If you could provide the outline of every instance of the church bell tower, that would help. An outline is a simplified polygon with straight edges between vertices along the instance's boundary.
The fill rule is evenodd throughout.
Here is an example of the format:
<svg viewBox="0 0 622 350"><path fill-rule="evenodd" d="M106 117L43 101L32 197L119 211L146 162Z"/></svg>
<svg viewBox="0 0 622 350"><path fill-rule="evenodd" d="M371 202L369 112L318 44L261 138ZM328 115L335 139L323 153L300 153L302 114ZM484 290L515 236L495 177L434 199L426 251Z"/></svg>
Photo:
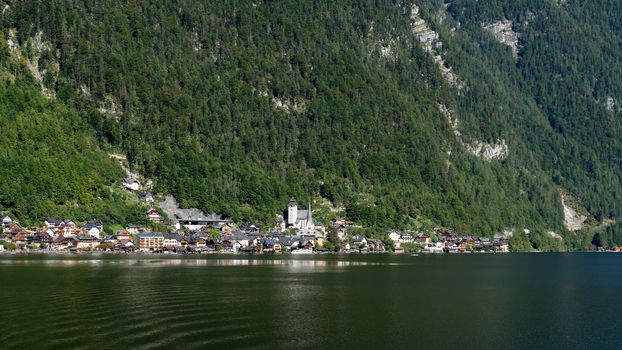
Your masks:
<svg viewBox="0 0 622 350"><path fill-rule="evenodd" d="M298 215L298 209L296 200L292 196L292 198L289 203L288 208L287 222L287 226L290 227L295 225Z"/></svg>

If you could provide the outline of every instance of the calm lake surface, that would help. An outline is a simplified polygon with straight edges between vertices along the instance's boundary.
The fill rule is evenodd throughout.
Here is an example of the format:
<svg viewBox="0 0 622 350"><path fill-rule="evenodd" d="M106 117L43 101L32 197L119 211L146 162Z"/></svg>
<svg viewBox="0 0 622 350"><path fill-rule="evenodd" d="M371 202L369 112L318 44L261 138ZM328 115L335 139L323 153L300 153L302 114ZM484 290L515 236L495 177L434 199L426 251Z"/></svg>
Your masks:
<svg viewBox="0 0 622 350"><path fill-rule="evenodd" d="M118 256L0 256L0 349L158 349L162 348L197 349L401 349L424 348L480 349L484 348L527 349L622 348L622 254L573 253L564 254L452 255L411 257L390 255L246 257L236 256L158 256L154 257Z"/></svg>

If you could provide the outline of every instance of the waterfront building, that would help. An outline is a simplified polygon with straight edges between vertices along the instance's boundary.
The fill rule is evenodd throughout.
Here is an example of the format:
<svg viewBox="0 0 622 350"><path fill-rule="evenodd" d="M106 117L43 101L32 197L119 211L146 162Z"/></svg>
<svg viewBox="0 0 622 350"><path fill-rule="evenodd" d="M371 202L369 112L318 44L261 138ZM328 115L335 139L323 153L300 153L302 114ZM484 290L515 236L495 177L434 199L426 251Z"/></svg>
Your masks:
<svg viewBox="0 0 622 350"><path fill-rule="evenodd" d="M163 246L166 248L170 249L174 249L181 246L181 242L182 236L178 234L170 234L164 237Z"/></svg>
<svg viewBox="0 0 622 350"><path fill-rule="evenodd" d="M92 236L88 235L84 236L80 236L76 237L75 241L76 243L76 248L79 250L91 250L93 249L100 244L99 240Z"/></svg>
<svg viewBox="0 0 622 350"><path fill-rule="evenodd" d="M161 250L164 246L164 236L162 233L152 232L146 232L139 234L139 249L145 251L152 251Z"/></svg>

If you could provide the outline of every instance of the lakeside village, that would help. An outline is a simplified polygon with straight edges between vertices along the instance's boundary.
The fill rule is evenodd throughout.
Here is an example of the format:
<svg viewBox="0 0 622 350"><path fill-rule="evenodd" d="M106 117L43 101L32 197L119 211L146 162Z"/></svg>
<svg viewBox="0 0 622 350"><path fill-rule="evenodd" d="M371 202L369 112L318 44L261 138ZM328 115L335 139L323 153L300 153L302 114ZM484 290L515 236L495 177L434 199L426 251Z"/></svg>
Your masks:
<svg viewBox="0 0 622 350"><path fill-rule="evenodd" d="M72 219L47 218L41 227L22 227L9 216L3 216L0 238L0 251L6 254L29 253L50 253L103 251L125 253L161 253L165 254L194 253L268 254L288 253L292 254L349 253L462 253L509 252L509 246L504 237L491 238L462 235L446 230L436 229L432 232L405 232L389 231L383 239L374 239L349 233L355 224L336 216L328 228L314 220L310 203L307 209L300 209L296 200L292 197L283 215L277 215L275 227L267 232L260 232L259 226L251 223L236 224L216 214L206 215L198 209L180 209L172 196L167 196L160 206L172 220L165 221L159 211L153 208L148 211L147 216L150 221L159 225L169 225L173 232L169 234L154 232L150 227L141 225L130 225L111 235L104 235L103 224L99 221L93 220L79 226Z"/></svg>
<svg viewBox="0 0 622 350"><path fill-rule="evenodd" d="M146 214L146 221L154 225L129 225L113 234L105 234L103 222L94 219L81 225L68 218L47 218L41 226L22 227L14 218L0 213L0 253L10 254L31 253L71 253L99 251L125 253L199 254L204 253L257 254L381 253L509 253L508 235L498 235L494 238L460 235L452 231L438 228L429 231L411 232L390 231L381 239L371 238L355 234L361 227L336 215L330 222L329 227L313 219L313 211L309 202L307 210L300 208L295 198L291 199L283 213L276 216L274 227L262 232L259 225L247 222L237 224L215 213L207 214L196 208L180 208L178 202L172 195L168 195L154 207L155 200L151 192L143 190L133 174L126 169L128 176L122 183L123 189L151 207ZM171 233L156 232L150 226L169 229ZM124 159L119 155L111 155L116 159Z"/></svg>

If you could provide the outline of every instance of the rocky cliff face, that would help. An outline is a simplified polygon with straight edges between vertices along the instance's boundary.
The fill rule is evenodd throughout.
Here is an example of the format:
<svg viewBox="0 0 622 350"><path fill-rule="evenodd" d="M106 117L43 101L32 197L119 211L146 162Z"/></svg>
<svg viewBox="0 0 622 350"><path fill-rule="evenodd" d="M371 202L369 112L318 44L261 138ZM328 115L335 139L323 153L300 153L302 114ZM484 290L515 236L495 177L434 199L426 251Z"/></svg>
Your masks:
<svg viewBox="0 0 622 350"><path fill-rule="evenodd" d="M520 49L519 44L519 34L513 31L513 22L508 19L486 24L482 25L485 30L492 34L497 41L510 47L515 58L517 57Z"/></svg>
<svg viewBox="0 0 622 350"><path fill-rule="evenodd" d="M443 76L450 86L460 90L466 87L465 83L460 78L454 71L445 61L442 55L443 44L438 33L431 29L427 22L421 17L419 8L416 4L412 4L410 11L410 17L412 21L412 30L421 43L424 50L429 53L440 70Z"/></svg>
<svg viewBox="0 0 622 350"><path fill-rule="evenodd" d="M582 229L586 226L584 224L588 217L588 216L584 214L580 214L577 209L571 206L571 202L568 195L562 191L560 195L564 216L564 224L566 228L570 231L577 231ZM576 201L572 201L576 205Z"/></svg>

